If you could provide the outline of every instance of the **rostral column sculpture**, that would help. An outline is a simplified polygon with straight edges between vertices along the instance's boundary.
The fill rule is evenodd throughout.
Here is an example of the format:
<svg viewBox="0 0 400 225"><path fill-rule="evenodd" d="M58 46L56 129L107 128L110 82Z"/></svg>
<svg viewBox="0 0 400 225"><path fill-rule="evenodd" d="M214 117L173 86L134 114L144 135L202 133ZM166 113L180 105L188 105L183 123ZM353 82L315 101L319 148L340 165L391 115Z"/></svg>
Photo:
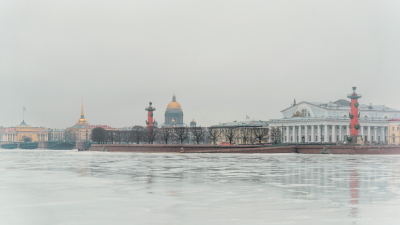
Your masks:
<svg viewBox="0 0 400 225"><path fill-rule="evenodd" d="M352 94L348 94L347 97L351 99L351 112L349 113L350 121L350 136L346 137L349 143L357 144L361 144L362 142L362 138L363 137L359 136L358 130L360 129L359 121L359 117L360 115L358 111L359 103L358 104L358 99L362 97L360 94L355 94L356 87L353 87L353 92Z"/></svg>
<svg viewBox="0 0 400 225"><path fill-rule="evenodd" d="M149 107L146 107L145 110L148 111L148 120L146 120L146 123L148 127L152 127L153 125L153 111L157 110L153 107L152 106L152 102L149 102Z"/></svg>

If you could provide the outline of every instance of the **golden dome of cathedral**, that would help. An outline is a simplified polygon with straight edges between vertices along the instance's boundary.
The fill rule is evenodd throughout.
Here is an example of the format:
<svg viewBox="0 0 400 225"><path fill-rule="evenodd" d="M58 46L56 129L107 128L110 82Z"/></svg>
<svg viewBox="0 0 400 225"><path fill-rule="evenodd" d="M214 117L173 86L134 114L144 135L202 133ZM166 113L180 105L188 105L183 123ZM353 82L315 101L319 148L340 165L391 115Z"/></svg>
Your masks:
<svg viewBox="0 0 400 225"><path fill-rule="evenodd" d="M167 108L178 108L180 109L181 107L179 103L177 102L176 101L176 97L177 96L173 95L173 100L168 104Z"/></svg>

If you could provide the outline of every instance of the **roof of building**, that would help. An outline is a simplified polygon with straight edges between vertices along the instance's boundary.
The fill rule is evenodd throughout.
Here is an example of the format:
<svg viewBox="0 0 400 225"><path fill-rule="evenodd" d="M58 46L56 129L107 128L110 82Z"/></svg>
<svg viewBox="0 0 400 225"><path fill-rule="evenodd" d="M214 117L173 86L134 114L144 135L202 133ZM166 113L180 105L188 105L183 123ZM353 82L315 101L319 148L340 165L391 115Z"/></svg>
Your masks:
<svg viewBox="0 0 400 225"><path fill-rule="evenodd" d="M179 103L177 102L176 101L176 97L177 96L173 95L172 101L168 104L167 109L172 108L178 108L180 109L181 107Z"/></svg>
<svg viewBox="0 0 400 225"><path fill-rule="evenodd" d="M389 122L394 121L400 121L400 118L396 118L388 120Z"/></svg>
<svg viewBox="0 0 400 225"><path fill-rule="evenodd" d="M309 104L322 108L330 110L349 110L351 106L350 107L350 102L344 99L341 99L334 102L327 102L329 103L323 102L311 102L303 101L295 105L293 105L281 111L282 112L297 106L303 103ZM379 111L396 112L400 112L400 110L395 109L387 107L384 105L374 105L370 104L368 105L364 104L360 104L358 108L360 112L361 111Z"/></svg>
<svg viewBox="0 0 400 225"><path fill-rule="evenodd" d="M21 122L22 123L16 126L30 126L24 122L24 120Z"/></svg>
<svg viewBox="0 0 400 225"><path fill-rule="evenodd" d="M254 127L267 126L268 124L268 122L267 121L263 121L259 120L258 121L252 120L250 121L246 121L232 122L228 122L217 125L213 125L210 127Z"/></svg>
<svg viewBox="0 0 400 225"><path fill-rule="evenodd" d="M351 106L351 102L347 100L343 99L341 99L334 102L334 103L338 105L346 106L350 107Z"/></svg>

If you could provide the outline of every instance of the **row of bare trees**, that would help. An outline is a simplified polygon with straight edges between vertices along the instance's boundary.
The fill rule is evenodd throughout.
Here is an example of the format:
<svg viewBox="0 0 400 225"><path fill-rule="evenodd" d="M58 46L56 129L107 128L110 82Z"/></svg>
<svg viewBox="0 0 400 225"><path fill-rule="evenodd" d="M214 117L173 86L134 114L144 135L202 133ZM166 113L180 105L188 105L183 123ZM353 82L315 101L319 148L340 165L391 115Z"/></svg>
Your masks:
<svg viewBox="0 0 400 225"><path fill-rule="evenodd" d="M240 139L242 140L242 144L251 144L256 142L260 144L267 142L267 138L269 137L269 128L261 127L240 127L242 128L234 127L226 127L222 128L211 128L208 130L208 134L214 145L219 138L225 138L231 145L234 141L235 140Z"/></svg>
<svg viewBox="0 0 400 225"><path fill-rule="evenodd" d="M129 130L106 130L100 127L92 129L92 141L103 144L106 143L147 143L152 144L156 142L167 144L182 144L190 142L197 144L205 143L206 142L216 144L219 139L225 138L230 144L234 143L236 139L241 139L243 144L251 144L256 142L259 144L266 142L269 135L269 128L255 127L248 128L226 127L222 128L214 127L205 128L199 127L184 127L164 128L136 126ZM273 142L278 141L277 136L277 130L272 130L274 137L272 138Z"/></svg>

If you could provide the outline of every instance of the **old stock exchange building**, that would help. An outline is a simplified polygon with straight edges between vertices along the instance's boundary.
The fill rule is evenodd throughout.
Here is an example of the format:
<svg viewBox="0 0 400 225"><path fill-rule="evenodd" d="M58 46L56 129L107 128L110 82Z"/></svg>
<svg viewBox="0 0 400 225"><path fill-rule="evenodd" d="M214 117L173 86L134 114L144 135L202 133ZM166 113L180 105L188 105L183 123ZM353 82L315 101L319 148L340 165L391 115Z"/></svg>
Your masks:
<svg viewBox="0 0 400 225"><path fill-rule="evenodd" d="M284 143L297 142L301 143L322 142L331 142L344 141L345 135L349 135L350 131L349 127L350 121L349 115L350 111L350 102L346 100L342 99L335 102L324 103L318 102L308 102L304 101L297 104L295 100L292 106L281 111L283 115L283 119L274 119L269 121L269 126L283 129L282 136ZM387 142L388 126L388 120L399 117L400 111L395 109L390 108L383 105L365 105L361 104L359 107L360 116L359 123L361 127L359 133L363 138L364 142L368 143L377 142Z"/></svg>

